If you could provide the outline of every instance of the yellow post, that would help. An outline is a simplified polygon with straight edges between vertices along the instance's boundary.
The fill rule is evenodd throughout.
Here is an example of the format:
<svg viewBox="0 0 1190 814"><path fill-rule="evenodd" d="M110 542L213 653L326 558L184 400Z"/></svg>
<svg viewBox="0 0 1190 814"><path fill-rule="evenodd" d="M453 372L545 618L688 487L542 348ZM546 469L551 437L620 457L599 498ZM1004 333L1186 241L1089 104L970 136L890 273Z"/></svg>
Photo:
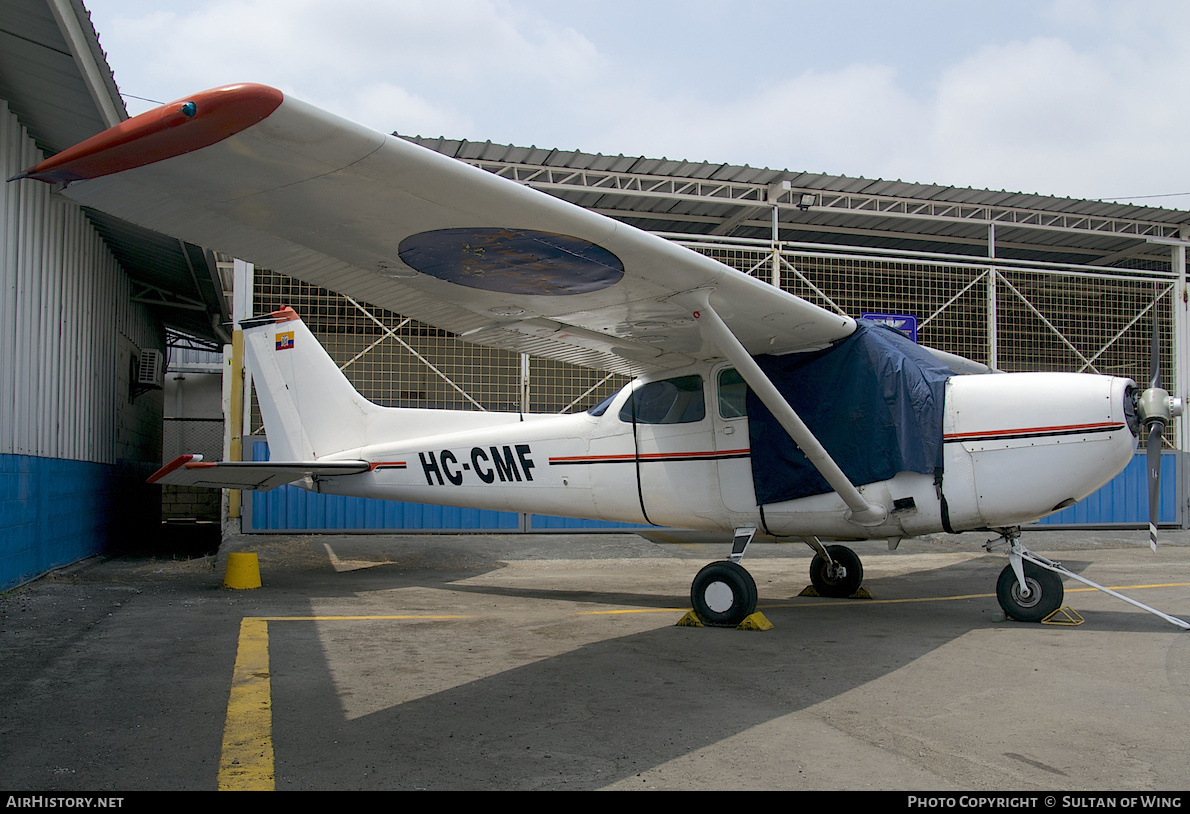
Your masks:
<svg viewBox="0 0 1190 814"><path fill-rule="evenodd" d="M260 588L262 584L260 576L258 557L256 553L248 552L228 553L225 574L224 586L233 589L251 589Z"/></svg>
<svg viewBox="0 0 1190 814"><path fill-rule="evenodd" d="M243 393L244 388L243 363L243 331L237 328L233 333L231 365L232 378L228 421L230 422L230 438L229 461L242 461ZM241 506L241 490L232 489L228 491L228 517L239 518Z"/></svg>

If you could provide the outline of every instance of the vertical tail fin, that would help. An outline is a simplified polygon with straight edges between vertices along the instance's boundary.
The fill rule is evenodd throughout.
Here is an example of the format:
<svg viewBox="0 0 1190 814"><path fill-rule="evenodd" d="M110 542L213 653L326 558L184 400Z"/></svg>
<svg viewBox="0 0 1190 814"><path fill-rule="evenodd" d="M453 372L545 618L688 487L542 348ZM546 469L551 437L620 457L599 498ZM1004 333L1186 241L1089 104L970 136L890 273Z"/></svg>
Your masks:
<svg viewBox="0 0 1190 814"><path fill-rule="evenodd" d="M243 322L245 348L270 446L270 458L275 461L309 461L332 454L358 448L366 444L369 415L382 409L359 394L292 308L286 307L269 315Z"/></svg>

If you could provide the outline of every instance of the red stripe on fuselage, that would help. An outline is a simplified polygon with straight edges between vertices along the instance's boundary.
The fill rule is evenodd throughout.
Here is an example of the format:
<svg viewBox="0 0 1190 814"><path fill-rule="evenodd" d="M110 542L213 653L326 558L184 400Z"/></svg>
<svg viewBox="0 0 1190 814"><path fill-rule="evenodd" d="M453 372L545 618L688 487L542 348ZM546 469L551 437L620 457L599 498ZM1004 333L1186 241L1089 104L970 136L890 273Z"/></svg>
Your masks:
<svg viewBox="0 0 1190 814"><path fill-rule="evenodd" d="M391 468L396 469L404 469L408 467L405 461L389 461L387 462L373 462L369 463L369 471L374 471L378 469L387 469Z"/></svg>
<svg viewBox="0 0 1190 814"><path fill-rule="evenodd" d="M632 462L637 460L653 462L701 460L713 460L721 458L732 458L750 455L750 449L736 449L738 450L680 452L608 455L600 456L584 456L552 457L548 460L550 465L573 464L586 464Z"/></svg>
<svg viewBox="0 0 1190 814"><path fill-rule="evenodd" d="M209 146L236 134L261 121L275 111L285 99L281 91L260 84L235 84L208 90L176 101L127 120L41 162L18 176L31 178L49 183L68 183L100 177L162 161ZM189 102L194 105L194 115L188 116L182 110Z"/></svg>
<svg viewBox="0 0 1190 814"><path fill-rule="evenodd" d="M1124 424L1117 422L1100 422L1096 423L995 430L988 430L976 432L948 434L944 436L944 441L955 441L992 438L1016 435L1041 435L1062 433L1067 434L1081 431L1092 432L1125 428Z"/></svg>

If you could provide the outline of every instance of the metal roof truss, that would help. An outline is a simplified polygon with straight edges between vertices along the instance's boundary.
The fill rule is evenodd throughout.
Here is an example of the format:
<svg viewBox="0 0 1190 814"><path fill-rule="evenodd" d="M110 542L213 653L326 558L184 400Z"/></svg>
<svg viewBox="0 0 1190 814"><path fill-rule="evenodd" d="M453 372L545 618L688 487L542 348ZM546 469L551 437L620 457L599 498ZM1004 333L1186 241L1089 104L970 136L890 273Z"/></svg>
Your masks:
<svg viewBox="0 0 1190 814"><path fill-rule="evenodd" d="M764 184L522 164L480 159L462 159L495 174L552 193L583 191L605 194L708 203L725 203L792 210L845 213L901 219L974 224L993 224L1037 230L1138 238L1180 239L1184 225L1180 224L974 203L935 201L862 193L852 193L793 186L787 183ZM813 203L803 203L803 196L813 196Z"/></svg>

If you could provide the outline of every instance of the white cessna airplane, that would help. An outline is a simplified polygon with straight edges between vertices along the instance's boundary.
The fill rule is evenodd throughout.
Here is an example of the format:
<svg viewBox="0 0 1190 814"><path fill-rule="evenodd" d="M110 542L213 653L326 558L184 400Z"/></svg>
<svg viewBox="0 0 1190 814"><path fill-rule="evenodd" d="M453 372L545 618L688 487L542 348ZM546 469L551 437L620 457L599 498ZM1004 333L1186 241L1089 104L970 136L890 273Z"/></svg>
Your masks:
<svg viewBox="0 0 1190 814"><path fill-rule="evenodd" d="M834 314L671 242L399 139L377 133L259 85L241 84L205 91L140 115L40 163L18 176L60 185L65 196L137 224L219 250L433 324L475 342L640 377L586 414L552 416L379 407L358 394L291 308L242 324L270 445L271 461L210 463L185 455L156 473L154 481L264 490L291 482L320 492L720 531L736 538L731 557L702 568L693 583L690 601L704 623L734 626L755 610L758 589L740 562L751 539L800 538L814 548L810 580L826 596L849 596L862 584L862 565L851 549L818 538L889 540L939 531L994 529L1009 546L1009 563L998 579L998 600L1014 619L1039 621L1061 605L1060 566L1025 549L1018 527L1076 502L1110 480L1132 457L1142 425L1154 440L1181 405L1155 382L1141 395L1130 379L1071 373L956 375L982 366L921 348L890 330Z"/></svg>

